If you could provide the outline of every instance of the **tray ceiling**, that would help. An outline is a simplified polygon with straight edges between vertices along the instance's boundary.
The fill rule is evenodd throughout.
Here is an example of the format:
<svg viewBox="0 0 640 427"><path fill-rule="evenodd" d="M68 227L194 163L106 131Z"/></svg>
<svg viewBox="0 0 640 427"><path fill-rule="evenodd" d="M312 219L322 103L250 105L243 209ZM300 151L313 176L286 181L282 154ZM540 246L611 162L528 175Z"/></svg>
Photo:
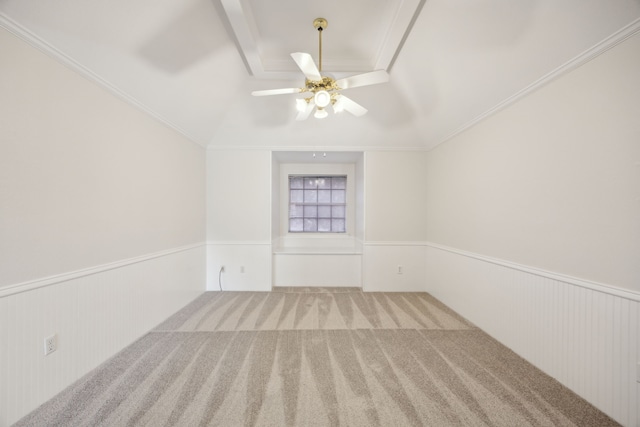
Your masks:
<svg viewBox="0 0 640 427"><path fill-rule="evenodd" d="M126 0L103 2L80 0L0 0L0 26L91 80L205 147L256 147L286 150L430 149L556 77L579 66L612 45L640 31L640 0L565 0L561 1L467 0L325 0L321 2L245 0ZM391 74L389 83L348 90L348 96L370 110L363 118L343 114L296 123L295 94L257 98L250 95L253 90L300 86L304 79L288 54L305 51L317 58L318 38L311 21L319 16L330 23L323 35L323 70L334 74L353 74L384 68Z"/></svg>
<svg viewBox="0 0 640 427"><path fill-rule="evenodd" d="M329 25L323 33L323 68L335 72L357 73L380 69L389 70L423 4L423 0L373 0L331 1L316 5L295 0L281 0L275 9L273 3L257 0L221 0L226 16L230 23L241 53L251 73L258 78L276 78L299 77L299 71L289 55L302 49L318 59L318 34L312 23L314 19L330 12Z"/></svg>

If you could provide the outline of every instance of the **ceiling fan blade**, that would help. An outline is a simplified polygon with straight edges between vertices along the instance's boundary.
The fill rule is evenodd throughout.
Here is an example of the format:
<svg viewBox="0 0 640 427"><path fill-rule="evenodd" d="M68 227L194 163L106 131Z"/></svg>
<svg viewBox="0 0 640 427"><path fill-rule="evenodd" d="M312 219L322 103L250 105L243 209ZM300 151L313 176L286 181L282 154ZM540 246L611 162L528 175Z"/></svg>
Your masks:
<svg viewBox="0 0 640 427"><path fill-rule="evenodd" d="M312 98L306 105L304 110L298 112L298 114L296 118L297 121L301 121L306 120L314 109L315 108L315 104Z"/></svg>
<svg viewBox="0 0 640 427"><path fill-rule="evenodd" d="M333 106L335 113L339 112L343 110L347 111L352 114L359 117L367 113L369 111L359 104L343 95L339 95L336 100L336 102Z"/></svg>
<svg viewBox="0 0 640 427"><path fill-rule="evenodd" d="M378 70L370 72L356 75L337 80L336 83L341 89L346 89L376 84L384 83L389 81L389 76L387 72L383 70Z"/></svg>
<svg viewBox="0 0 640 427"><path fill-rule="evenodd" d="M318 69L313 60L311 55L307 53L297 52L295 53L291 53L291 56L294 60L300 69L308 80L317 81L321 81L322 78Z"/></svg>
<svg viewBox="0 0 640 427"><path fill-rule="evenodd" d="M283 89L278 89L262 90L250 92L254 96L264 96L284 94L301 93L302 91L301 89L297 88L281 88Z"/></svg>

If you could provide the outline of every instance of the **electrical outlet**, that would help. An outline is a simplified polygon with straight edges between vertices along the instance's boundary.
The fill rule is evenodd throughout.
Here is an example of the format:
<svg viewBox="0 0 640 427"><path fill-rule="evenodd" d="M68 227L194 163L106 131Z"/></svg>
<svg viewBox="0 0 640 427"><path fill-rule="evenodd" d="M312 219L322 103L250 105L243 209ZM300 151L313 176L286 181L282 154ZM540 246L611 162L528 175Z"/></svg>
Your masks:
<svg viewBox="0 0 640 427"><path fill-rule="evenodd" d="M44 354L45 356L57 350L57 334L44 338Z"/></svg>
<svg viewBox="0 0 640 427"><path fill-rule="evenodd" d="M403 274L403 266L399 265L397 268L397 274Z"/></svg>
<svg viewBox="0 0 640 427"><path fill-rule="evenodd" d="M245 273L245 268L244 266L240 266L240 273Z"/></svg>
<svg viewBox="0 0 640 427"><path fill-rule="evenodd" d="M221 265L220 272L225 272L225 268L226 267L222 266Z"/></svg>

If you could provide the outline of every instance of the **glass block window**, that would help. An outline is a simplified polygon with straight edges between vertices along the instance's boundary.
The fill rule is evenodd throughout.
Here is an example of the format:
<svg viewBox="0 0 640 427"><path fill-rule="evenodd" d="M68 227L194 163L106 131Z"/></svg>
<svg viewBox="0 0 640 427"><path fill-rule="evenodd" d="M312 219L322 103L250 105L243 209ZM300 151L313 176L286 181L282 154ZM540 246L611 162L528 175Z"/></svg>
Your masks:
<svg viewBox="0 0 640 427"><path fill-rule="evenodd" d="M289 232L300 233L308 232L313 233L346 233L346 176L289 176Z"/></svg>

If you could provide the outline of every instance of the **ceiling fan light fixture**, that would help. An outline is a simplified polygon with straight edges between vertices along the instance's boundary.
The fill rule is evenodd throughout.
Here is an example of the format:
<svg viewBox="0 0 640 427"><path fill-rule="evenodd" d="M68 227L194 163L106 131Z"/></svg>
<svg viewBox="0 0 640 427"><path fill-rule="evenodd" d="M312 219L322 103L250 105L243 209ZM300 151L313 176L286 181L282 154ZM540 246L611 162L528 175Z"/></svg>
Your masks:
<svg viewBox="0 0 640 427"><path fill-rule="evenodd" d="M326 118L328 115L328 113L324 108L320 107L319 106L314 114L314 117L319 119Z"/></svg>
<svg viewBox="0 0 640 427"><path fill-rule="evenodd" d="M315 93L314 97L314 101L316 105L320 108L324 108L324 107L328 106L331 101L331 95L325 90L320 90Z"/></svg>
<svg viewBox="0 0 640 427"><path fill-rule="evenodd" d="M296 99L297 121L305 120L315 111L314 117L321 119L328 116L327 110L330 104L334 113L345 111L357 117L367 114L367 109L340 93L342 90L383 83L389 81L389 74L382 69L350 76L336 80L329 74L322 74L322 34L328 24L325 18L316 18L313 23L318 33L318 67L309 53L295 52L289 54L305 77L304 87L261 90L252 92L252 96L259 96L301 93L310 94L300 99Z"/></svg>

